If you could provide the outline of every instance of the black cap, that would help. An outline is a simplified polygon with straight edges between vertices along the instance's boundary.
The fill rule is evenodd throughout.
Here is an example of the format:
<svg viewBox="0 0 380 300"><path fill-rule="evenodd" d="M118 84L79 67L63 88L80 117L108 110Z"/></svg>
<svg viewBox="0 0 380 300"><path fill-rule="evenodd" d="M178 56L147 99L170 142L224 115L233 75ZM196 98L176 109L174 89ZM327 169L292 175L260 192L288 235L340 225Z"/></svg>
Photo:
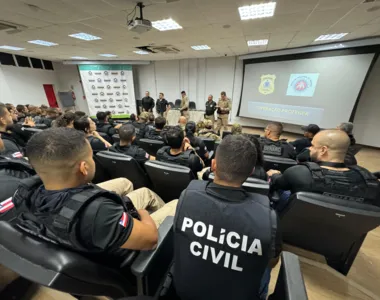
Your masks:
<svg viewBox="0 0 380 300"><path fill-rule="evenodd" d="M316 134L320 131L320 127L318 125L314 124L310 124L307 126L302 126L301 129L305 132L309 132L313 134L314 135Z"/></svg>

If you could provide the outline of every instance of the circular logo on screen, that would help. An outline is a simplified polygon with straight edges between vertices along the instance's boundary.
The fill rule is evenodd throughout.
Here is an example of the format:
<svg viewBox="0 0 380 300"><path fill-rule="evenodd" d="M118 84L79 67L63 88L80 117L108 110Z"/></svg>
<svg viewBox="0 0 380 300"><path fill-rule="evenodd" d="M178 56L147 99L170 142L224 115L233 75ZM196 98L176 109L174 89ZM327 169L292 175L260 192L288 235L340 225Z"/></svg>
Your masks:
<svg viewBox="0 0 380 300"><path fill-rule="evenodd" d="M107 106L106 104L105 104L103 104L103 108L105 108L106 110Z"/></svg>
<svg viewBox="0 0 380 300"><path fill-rule="evenodd" d="M124 101L127 102L128 102L128 98L124 98Z"/></svg>
<svg viewBox="0 0 380 300"><path fill-rule="evenodd" d="M113 98L109 98L109 102L113 102L114 101Z"/></svg>
<svg viewBox="0 0 380 300"><path fill-rule="evenodd" d="M292 81L291 86L295 92L303 92L312 87L312 80L307 76L300 76L298 77L297 77Z"/></svg>
<svg viewBox="0 0 380 300"><path fill-rule="evenodd" d="M113 80L115 83L119 81L117 80L119 79L115 78Z"/></svg>
<svg viewBox="0 0 380 300"><path fill-rule="evenodd" d="M104 92L101 92L100 95L103 96L105 95Z"/></svg>
<svg viewBox="0 0 380 300"><path fill-rule="evenodd" d="M119 96L120 96L120 92L116 92L116 95Z"/></svg>
<svg viewBox="0 0 380 300"><path fill-rule="evenodd" d="M123 85L123 89L126 89L128 87L125 85Z"/></svg>
<svg viewBox="0 0 380 300"><path fill-rule="evenodd" d="M104 71L104 75L108 75L108 71Z"/></svg>
<svg viewBox="0 0 380 300"><path fill-rule="evenodd" d="M107 85L107 89L111 89L111 86L109 85Z"/></svg>
<svg viewBox="0 0 380 300"><path fill-rule="evenodd" d="M120 71L122 72L119 74L124 75L125 74L124 71Z"/></svg>
<svg viewBox="0 0 380 300"><path fill-rule="evenodd" d="M101 78L99 78L98 77L97 82L101 83L99 82L102 82Z"/></svg>
<svg viewBox="0 0 380 300"><path fill-rule="evenodd" d="M92 85L92 89L96 89L95 85Z"/></svg>
<svg viewBox="0 0 380 300"><path fill-rule="evenodd" d="M122 108L124 106L120 104L119 103L118 108Z"/></svg>
<svg viewBox="0 0 380 300"><path fill-rule="evenodd" d="M99 102L99 101L96 97L94 100L95 102Z"/></svg>
<svg viewBox="0 0 380 300"><path fill-rule="evenodd" d="M92 75L92 72L90 71L89 70L88 75Z"/></svg>

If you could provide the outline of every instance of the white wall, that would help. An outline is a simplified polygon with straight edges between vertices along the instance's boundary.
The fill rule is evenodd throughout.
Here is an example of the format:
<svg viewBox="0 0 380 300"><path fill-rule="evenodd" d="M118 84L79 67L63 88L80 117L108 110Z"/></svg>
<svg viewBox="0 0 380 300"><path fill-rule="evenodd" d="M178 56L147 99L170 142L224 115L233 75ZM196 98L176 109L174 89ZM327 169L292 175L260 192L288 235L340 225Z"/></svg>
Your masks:
<svg viewBox="0 0 380 300"><path fill-rule="evenodd" d="M11 103L15 105L20 104L30 104L38 106L43 104L48 105L48 103L44 89L42 84L50 84L54 85L55 91L57 93L57 87L58 83L57 79L56 72L51 70L46 70L0 65L0 102L5 103Z"/></svg>
<svg viewBox="0 0 380 300"><path fill-rule="evenodd" d="M54 63L53 65L56 72L57 73L58 85L55 92L61 92L74 91L76 97L74 110L78 110L83 111L89 114L89 111L86 98L84 100L84 92L82 88L80 76L76 65L65 65L61 63Z"/></svg>
<svg viewBox="0 0 380 300"><path fill-rule="evenodd" d="M380 124L380 59L378 59L374 66L370 75L367 81L359 102L359 103L354 120L354 133L357 143L376 147L380 147L380 136L379 132Z"/></svg>

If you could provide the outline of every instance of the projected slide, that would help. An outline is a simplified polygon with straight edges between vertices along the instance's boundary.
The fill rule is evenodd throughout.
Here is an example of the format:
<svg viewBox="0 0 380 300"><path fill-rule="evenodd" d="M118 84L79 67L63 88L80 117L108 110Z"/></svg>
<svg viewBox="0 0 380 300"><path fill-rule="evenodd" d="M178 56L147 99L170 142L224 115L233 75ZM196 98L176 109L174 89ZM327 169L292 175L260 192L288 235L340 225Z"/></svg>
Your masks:
<svg viewBox="0 0 380 300"><path fill-rule="evenodd" d="M315 123L324 128L334 128L341 122L348 121L367 72L375 54L359 54L340 56L259 63L247 63L245 67L242 96L238 115L244 117L277 121L293 124L304 125L311 123Z"/></svg>

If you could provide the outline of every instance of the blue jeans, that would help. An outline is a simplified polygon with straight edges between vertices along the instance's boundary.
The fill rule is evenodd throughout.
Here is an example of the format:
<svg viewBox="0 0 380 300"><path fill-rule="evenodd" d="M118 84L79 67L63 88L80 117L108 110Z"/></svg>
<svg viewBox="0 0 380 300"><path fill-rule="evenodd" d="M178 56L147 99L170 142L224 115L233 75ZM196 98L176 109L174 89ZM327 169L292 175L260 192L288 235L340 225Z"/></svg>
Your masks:
<svg viewBox="0 0 380 300"><path fill-rule="evenodd" d="M261 280L260 287L260 299L264 300L267 298L271 276L271 272L272 268L268 267L267 267L265 271Z"/></svg>
<svg viewBox="0 0 380 300"><path fill-rule="evenodd" d="M278 212L282 212L284 210L288 203L291 193L292 192L288 191L279 190L280 197L278 203L277 201L276 210Z"/></svg>

